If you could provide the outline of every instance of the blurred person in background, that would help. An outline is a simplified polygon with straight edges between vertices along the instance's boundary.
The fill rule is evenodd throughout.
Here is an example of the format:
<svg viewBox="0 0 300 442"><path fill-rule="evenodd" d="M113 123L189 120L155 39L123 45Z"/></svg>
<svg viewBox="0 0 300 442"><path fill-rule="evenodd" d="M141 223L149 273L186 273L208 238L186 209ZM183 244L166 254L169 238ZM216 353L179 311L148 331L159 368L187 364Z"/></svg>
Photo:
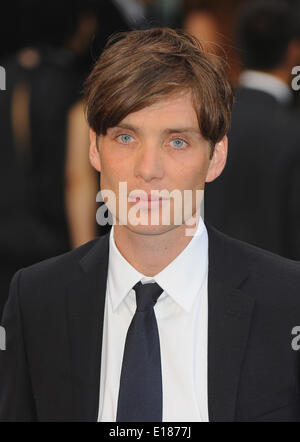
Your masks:
<svg viewBox="0 0 300 442"><path fill-rule="evenodd" d="M185 30L195 36L203 43L205 43L208 49L222 56L227 56L230 69L230 75L232 83L236 85L241 71L241 64L235 47L234 36L234 32L238 7L246 0L183 0L183 21L182 25Z"/></svg>
<svg viewBox="0 0 300 442"><path fill-rule="evenodd" d="M68 222L70 237L71 247L75 248L88 241L94 238L98 233L96 221L96 195L99 189L97 175L88 160L89 136L89 129L84 114L82 102L78 101L69 112L67 126L67 148L65 170L66 183L65 186L65 193L66 211Z"/></svg>
<svg viewBox="0 0 300 442"><path fill-rule="evenodd" d="M80 57L87 52L97 25L93 1L85 2L67 0L63 2L57 0L45 4L36 0L15 1L16 8L14 17L19 29L19 37L14 44L18 51L4 57L2 63L6 70L6 90L0 92L0 118L1 141L0 182L1 186L0 203L1 216L0 221L0 315L8 293L9 281L17 269L64 251L70 248L69 234L65 213L64 188L65 183L64 172L65 164L66 122L69 109L78 98L81 90L84 69Z"/></svg>
<svg viewBox="0 0 300 442"><path fill-rule="evenodd" d="M206 187L205 212L206 220L224 232L247 242L292 259L300 260L300 130L299 119L292 114L290 107L293 98L291 88L293 66L300 64L300 23L295 22L293 11L284 1L251 1L241 10L237 31L237 39L245 69L240 78L240 85L236 93L236 101L233 112L232 125L229 135L229 153L226 168L220 178Z"/></svg>

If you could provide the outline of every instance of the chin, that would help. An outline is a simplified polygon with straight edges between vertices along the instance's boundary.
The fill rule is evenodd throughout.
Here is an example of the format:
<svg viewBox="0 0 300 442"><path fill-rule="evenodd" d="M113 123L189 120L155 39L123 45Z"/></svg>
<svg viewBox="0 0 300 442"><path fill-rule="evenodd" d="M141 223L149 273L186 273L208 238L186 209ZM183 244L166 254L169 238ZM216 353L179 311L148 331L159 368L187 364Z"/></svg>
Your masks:
<svg viewBox="0 0 300 442"><path fill-rule="evenodd" d="M140 225L134 226L136 225L127 224L129 225L123 226L132 232L136 234L149 236L154 235L161 235L180 227L180 225Z"/></svg>

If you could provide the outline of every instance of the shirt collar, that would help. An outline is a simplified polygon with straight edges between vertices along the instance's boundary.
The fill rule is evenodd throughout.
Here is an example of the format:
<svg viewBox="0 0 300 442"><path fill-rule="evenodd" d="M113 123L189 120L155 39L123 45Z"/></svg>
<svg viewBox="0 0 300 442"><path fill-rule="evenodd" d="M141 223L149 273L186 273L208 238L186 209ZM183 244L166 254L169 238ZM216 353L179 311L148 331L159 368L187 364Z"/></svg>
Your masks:
<svg viewBox="0 0 300 442"><path fill-rule="evenodd" d="M192 239L182 252L166 267L158 274L151 278L146 276L139 272L122 256L115 243L114 238L114 228L112 227L110 235L110 245L108 275L108 285L112 303L113 310L117 309L136 283L142 280L142 282L157 282L164 291L181 307L186 311L190 312L194 302L207 276L208 260L208 237L205 225L201 217L200 217L196 232Z"/></svg>
<svg viewBox="0 0 300 442"><path fill-rule="evenodd" d="M138 282L145 276L136 270L122 255L118 249L115 243L114 238L114 227L113 225L110 234L109 254L108 277L108 285L109 291L111 298L113 310L117 309L118 307L133 287Z"/></svg>
<svg viewBox="0 0 300 442"><path fill-rule="evenodd" d="M240 86L253 89L259 90L267 93L271 95L279 102L283 104L289 104L292 100L292 94L288 86L284 82L273 75L258 71L252 70L247 70L241 74L240 79Z"/></svg>

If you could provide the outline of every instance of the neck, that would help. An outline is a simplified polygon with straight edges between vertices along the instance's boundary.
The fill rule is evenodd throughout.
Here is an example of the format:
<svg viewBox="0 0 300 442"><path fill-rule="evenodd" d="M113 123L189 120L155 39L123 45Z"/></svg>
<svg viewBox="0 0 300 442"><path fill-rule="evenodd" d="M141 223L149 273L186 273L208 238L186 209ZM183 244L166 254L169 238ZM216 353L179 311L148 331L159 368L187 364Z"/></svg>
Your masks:
<svg viewBox="0 0 300 442"><path fill-rule="evenodd" d="M114 226L114 239L117 247L125 259L138 271L146 276L152 277L160 272L172 262L187 246L194 236L186 236L186 229L189 228L185 223L161 234L142 234L134 232L125 226L117 225Z"/></svg>

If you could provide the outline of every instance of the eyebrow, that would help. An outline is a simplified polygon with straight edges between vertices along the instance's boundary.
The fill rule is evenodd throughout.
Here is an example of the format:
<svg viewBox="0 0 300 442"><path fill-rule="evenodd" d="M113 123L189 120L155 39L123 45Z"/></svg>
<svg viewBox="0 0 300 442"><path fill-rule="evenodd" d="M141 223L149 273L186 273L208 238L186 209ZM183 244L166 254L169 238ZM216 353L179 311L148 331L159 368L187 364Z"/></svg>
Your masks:
<svg viewBox="0 0 300 442"><path fill-rule="evenodd" d="M200 135L201 135L200 129L192 127L185 128L183 127L181 128L168 128L163 131L164 134L179 133L194 133ZM140 135L141 131L141 130L133 125L125 123L121 123L111 129L125 129L130 130Z"/></svg>

